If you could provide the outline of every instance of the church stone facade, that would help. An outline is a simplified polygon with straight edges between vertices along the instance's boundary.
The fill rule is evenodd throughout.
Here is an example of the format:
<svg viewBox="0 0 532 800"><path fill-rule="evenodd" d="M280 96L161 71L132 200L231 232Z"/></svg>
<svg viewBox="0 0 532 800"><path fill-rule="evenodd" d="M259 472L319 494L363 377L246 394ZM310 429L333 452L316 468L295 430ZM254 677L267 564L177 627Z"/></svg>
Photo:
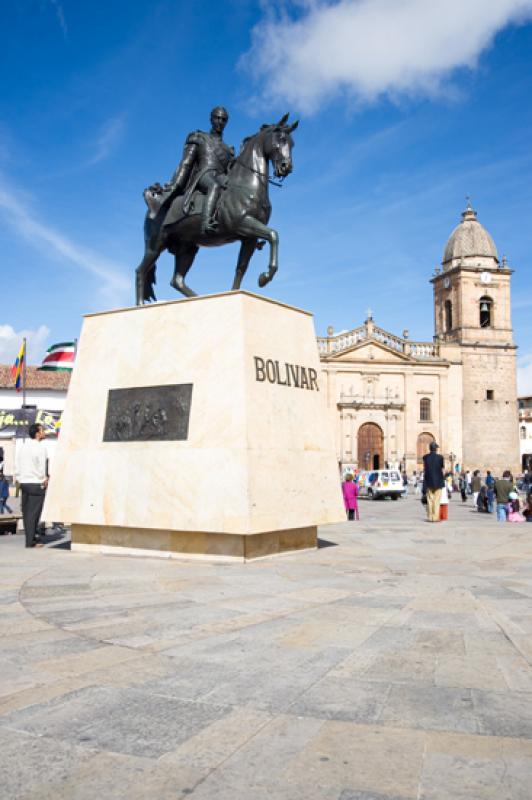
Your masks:
<svg viewBox="0 0 532 800"><path fill-rule="evenodd" d="M407 331L397 336L376 325L370 311L364 324L350 331L336 334L329 327L327 336L318 338L327 403L335 423L337 454L341 468L376 469L387 465L406 468L409 473L422 467L422 457L432 441L437 440L447 468L490 469L499 475L506 468L519 471L518 415L516 377L516 353L511 324L510 286L512 272L504 258L500 261L492 237L479 222L475 211L468 205L445 247L442 268L436 270L431 280L433 286L435 329L434 341L420 342L411 341Z"/></svg>

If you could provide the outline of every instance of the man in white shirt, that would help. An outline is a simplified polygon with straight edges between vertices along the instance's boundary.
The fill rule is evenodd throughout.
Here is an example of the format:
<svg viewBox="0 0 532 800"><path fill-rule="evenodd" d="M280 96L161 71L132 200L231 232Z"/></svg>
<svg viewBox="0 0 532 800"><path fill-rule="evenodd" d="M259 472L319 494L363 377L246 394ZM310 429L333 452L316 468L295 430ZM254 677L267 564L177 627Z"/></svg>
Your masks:
<svg viewBox="0 0 532 800"><path fill-rule="evenodd" d="M46 449L43 441L45 434L41 424L32 424L29 428L29 438L19 443L16 451L15 464L15 476L21 488L22 496L21 506L27 547L44 546L38 540L37 530L44 502L45 492L48 481L46 473Z"/></svg>

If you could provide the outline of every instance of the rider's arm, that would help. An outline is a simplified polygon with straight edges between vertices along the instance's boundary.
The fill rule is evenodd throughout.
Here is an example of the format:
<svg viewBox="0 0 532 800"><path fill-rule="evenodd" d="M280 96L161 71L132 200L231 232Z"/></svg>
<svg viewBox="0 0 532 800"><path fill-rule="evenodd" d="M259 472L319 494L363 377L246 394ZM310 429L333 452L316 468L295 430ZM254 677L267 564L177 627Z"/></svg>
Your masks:
<svg viewBox="0 0 532 800"><path fill-rule="evenodd" d="M168 188L176 189L184 189L197 156L198 150L198 146L191 134L187 139L185 145L182 159L174 174L168 184Z"/></svg>

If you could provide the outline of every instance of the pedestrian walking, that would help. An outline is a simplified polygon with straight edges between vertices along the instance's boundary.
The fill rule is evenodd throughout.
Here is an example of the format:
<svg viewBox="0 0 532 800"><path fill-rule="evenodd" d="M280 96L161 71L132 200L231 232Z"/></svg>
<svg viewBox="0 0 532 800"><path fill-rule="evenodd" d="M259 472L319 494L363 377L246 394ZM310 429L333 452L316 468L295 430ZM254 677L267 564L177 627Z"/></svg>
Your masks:
<svg viewBox="0 0 532 800"><path fill-rule="evenodd" d="M408 496L408 476L406 470L402 472L402 479L404 491L404 497Z"/></svg>
<svg viewBox="0 0 532 800"><path fill-rule="evenodd" d="M503 473L502 479L495 479L494 490L496 500L497 522L503 522L507 521L507 507L510 500L510 495L514 490L513 480L510 470L505 470Z"/></svg>
<svg viewBox="0 0 532 800"><path fill-rule="evenodd" d="M444 465L443 457L436 452L439 448L437 443L433 441L429 447L430 453L423 455L424 469L424 486L426 490L427 498L427 516L429 521L434 522L439 522L440 505L441 491L445 483L443 471Z"/></svg>
<svg viewBox="0 0 532 800"><path fill-rule="evenodd" d="M353 479L353 475L350 473L346 473L344 482L342 484L342 491L344 500L344 504L346 511L348 520L359 519L358 502L358 485Z"/></svg>
<svg viewBox="0 0 532 800"><path fill-rule="evenodd" d="M488 491L486 486L482 486L477 496L477 511L482 512L488 512Z"/></svg>
<svg viewBox="0 0 532 800"><path fill-rule="evenodd" d="M462 472L459 477L458 482L459 489L461 494L461 498L463 503L467 501L467 483L466 476L464 472Z"/></svg>
<svg viewBox="0 0 532 800"><path fill-rule="evenodd" d="M9 484L5 476L0 473L0 514L3 514L6 509L8 513L12 513L12 508L8 505L9 493Z"/></svg>
<svg viewBox="0 0 532 800"><path fill-rule="evenodd" d="M473 503L476 508L478 499L478 498L482 484L482 480L480 474L480 470L476 469L473 473L471 484L471 488L473 497Z"/></svg>
<svg viewBox="0 0 532 800"><path fill-rule="evenodd" d="M453 487L453 477L451 472L449 472L446 477L445 479L446 491L447 489L448 502L451 501L452 497Z"/></svg>
<svg viewBox="0 0 532 800"><path fill-rule="evenodd" d="M532 522L532 492L529 492L524 509L523 510L523 514L528 522Z"/></svg>
<svg viewBox="0 0 532 800"><path fill-rule="evenodd" d="M493 513L495 504L495 491L494 493L495 480L490 470L487 470L485 482L486 487L487 509L488 513Z"/></svg>
<svg viewBox="0 0 532 800"><path fill-rule="evenodd" d="M48 481L46 473L46 449L44 443L45 433L42 425L35 423L29 426L29 438L19 443L17 448L15 461L16 477L20 485L22 494L21 507L27 547L43 547L38 538L38 527Z"/></svg>
<svg viewBox="0 0 532 800"><path fill-rule="evenodd" d="M472 480L472 475L470 470L468 469L466 472L466 481L467 487L466 485L467 494L470 495L472 494L471 484Z"/></svg>

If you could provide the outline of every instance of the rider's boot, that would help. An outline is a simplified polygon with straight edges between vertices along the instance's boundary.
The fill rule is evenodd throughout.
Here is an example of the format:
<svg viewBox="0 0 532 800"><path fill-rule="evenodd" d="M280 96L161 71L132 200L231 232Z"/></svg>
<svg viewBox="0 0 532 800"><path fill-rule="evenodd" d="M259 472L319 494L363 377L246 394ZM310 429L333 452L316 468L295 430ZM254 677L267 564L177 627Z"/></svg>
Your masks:
<svg viewBox="0 0 532 800"><path fill-rule="evenodd" d="M206 234L212 232L216 232L218 228L218 224L214 217L216 207L220 192L220 186L214 185L210 187L205 199L202 213L201 230L202 234Z"/></svg>

